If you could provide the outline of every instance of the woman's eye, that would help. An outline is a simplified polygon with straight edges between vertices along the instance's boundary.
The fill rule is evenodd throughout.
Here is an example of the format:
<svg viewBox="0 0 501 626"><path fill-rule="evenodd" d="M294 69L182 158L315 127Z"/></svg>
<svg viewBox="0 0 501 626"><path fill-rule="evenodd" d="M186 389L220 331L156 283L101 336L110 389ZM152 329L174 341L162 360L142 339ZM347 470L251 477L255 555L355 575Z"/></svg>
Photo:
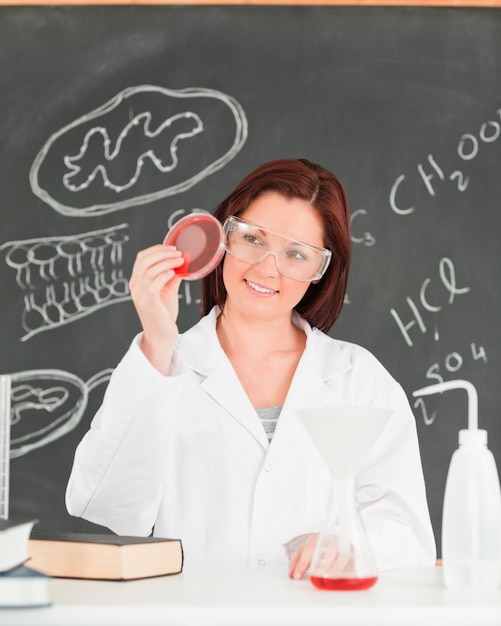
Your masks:
<svg viewBox="0 0 501 626"><path fill-rule="evenodd" d="M307 256L302 252L299 250L295 250L293 249L288 251L288 256L289 256L293 259L299 261L303 261L307 260Z"/></svg>
<svg viewBox="0 0 501 626"><path fill-rule="evenodd" d="M243 238L245 242L256 245L261 243L259 239L255 236L250 234L246 234Z"/></svg>

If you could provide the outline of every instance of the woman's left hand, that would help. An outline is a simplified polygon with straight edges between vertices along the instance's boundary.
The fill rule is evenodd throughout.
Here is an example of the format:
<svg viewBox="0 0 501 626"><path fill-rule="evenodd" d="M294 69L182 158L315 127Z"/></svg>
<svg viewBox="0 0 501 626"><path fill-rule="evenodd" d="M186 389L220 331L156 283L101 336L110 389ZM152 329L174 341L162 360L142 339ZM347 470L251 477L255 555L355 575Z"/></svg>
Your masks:
<svg viewBox="0 0 501 626"><path fill-rule="evenodd" d="M303 578L311 563L314 551L319 537L319 533L312 533L300 547L295 550L289 562L289 577L298 580Z"/></svg>
<svg viewBox="0 0 501 626"><path fill-rule="evenodd" d="M346 577L346 568L353 556L353 551L351 546L341 552L339 548L338 536L332 535L322 542L321 570L322 572L322 577L336 579ZM289 577L295 579L301 579L310 567L319 537L319 533L312 533L303 544L296 549L291 558L289 564Z"/></svg>

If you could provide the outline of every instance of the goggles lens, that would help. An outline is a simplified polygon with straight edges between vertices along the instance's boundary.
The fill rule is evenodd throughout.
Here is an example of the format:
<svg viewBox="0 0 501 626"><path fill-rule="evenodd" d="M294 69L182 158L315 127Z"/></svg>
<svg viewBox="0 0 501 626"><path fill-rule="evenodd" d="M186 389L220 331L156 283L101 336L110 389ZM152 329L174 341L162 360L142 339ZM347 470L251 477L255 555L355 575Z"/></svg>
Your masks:
<svg viewBox="0 0 501 626"><path fill-rule="evenodd" d="M233 216L226 220L223 227L226 235L226 251L238 260L250 264L257 264L270 254L274 255L278 271L285 277L295 280L309 282L320 279L326 271L332 256L330 250L319 248L305 242L293 239L281 233L266 229Z"/></svg>

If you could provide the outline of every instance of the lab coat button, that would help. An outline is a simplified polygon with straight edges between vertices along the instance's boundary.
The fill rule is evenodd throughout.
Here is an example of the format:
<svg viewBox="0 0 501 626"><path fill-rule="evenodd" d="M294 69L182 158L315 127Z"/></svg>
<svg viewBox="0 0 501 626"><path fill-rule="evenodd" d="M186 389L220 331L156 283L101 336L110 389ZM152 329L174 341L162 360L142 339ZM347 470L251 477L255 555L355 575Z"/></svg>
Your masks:
<svg viewBox="0 0 501 626"><path fill-rule="evenodd" d="M264 471L266 472L270 472L271 471L271 467L272 466L268 465L264 467Z"/></svg>
<svg viewBox="0 0 501 626"><path fill-rule="evenodd" d="M258 561L258 565L260 566L264 566L266 565L266 561L263 559L259 559Z"/></svg>

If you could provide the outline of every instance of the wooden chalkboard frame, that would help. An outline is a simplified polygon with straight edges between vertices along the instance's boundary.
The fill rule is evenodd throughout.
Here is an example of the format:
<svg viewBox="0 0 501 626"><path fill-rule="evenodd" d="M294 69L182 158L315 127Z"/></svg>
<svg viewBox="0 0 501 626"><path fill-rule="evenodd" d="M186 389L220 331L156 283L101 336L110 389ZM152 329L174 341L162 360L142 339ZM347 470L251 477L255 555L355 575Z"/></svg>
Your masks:
<svg viewBox="0 0 501 626"><path fill-rule="evenodd" d="M249 6L256 5L283 6L301 5L310 6L314 5L323 6L335 5L342 6L410 6L433 7L501 7L501 0L350 0L227 0L181 0L61 0L57 1L51 0L29 0L29 2L22 2L18 0L0 0L0 5L18 5L22 4L37 5L118 5L240 5Z"/></svg>

